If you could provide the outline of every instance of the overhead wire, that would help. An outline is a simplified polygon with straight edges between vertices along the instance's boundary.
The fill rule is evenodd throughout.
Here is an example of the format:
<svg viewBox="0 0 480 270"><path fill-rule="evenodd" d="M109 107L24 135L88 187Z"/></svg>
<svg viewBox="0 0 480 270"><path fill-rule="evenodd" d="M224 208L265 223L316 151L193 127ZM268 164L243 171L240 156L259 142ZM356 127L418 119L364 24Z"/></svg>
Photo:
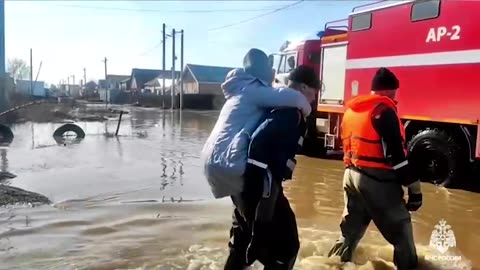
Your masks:
<svg viewBox="0 0 480 270"><path fill-rule="evenodd" d="M156 49L162 45L163 43L163 41L159 41L161 42L159 43L153 47L147 50L140 54L138 55L141 56L145 56L147 55L152 51Z"/></svg>
<svg viewBox="0 0 480 270"><path fill-rule="evenodd" d="M295 2L291 4L281 6L281 7L277 8L265 13L249 18L233 23L209 29L207 31L212 32L210 31L215 31L231 27L248 22L249 22L256 19L270 15L284 10L295 6L305 1L306 0L301 0ZM160 43L156 45L152 48L147 51L143 52L145 53L140 54L140 56L144 56L146 55L155 49L162 45L162 40ZM218 45L218 42L214 42L212 43L217 43Z"/></svg>
<svg viewBox="0 0 480 270"><path fill-rule="evenodd" d="M306 0L301 0L290 4L281 6L276 8L274 7L269 7L253 9L229 9L191 10L167 10L145 9L132 9L128 8L106 7L85 6L73 5L56 5L61 6L75 8L109 10L139 12L162 13L205 13L228 12L248 12L269 11L234 23L227 24L222 26L211 28L207 30L209 32L216 31L227 28L246 23L269 15L291 8L300 4ZM153 47L138 55L143 56L148 55L148 54L162 45L164 41L161 41ZM217 44L220 42L212 42ZM169 36L167 33L167 37Z"/></svg>
<svg viewBox="0 0 480 270"><path fill-rule="evenodd" d="M207 30L208 32L215 31L231 27L258 19L284 10L300 4L301 3L305 1L306 0L301 0L294 3L287 5L285 5L281 7L265 13L249 18L239 21L235 23L228 24L218 27L212 28Z"/></svg>
<svg viewBox="0 0 480 270"><path fill-rule="evenodd" d="M76 8L91 9L104 10L127 11L138 12L161 13L205 13L228 12L254 12L270 10L274 10L274 7L265 8L249 9L209 9L201 10L203 9L197 10L168 10L162 9L164 10L152 9L139 9L123 8L111 7L91 6L73 5L64 4L60 5L55 5L58 6Z"/></svg>
<svg viewBox="0 0 480 270"><path fill-rule="evenodd" d="M161 41L153 47L149 49L138 55L139 56L144 56L148 54L155 49L159 47L163 44L163 40ZM171 34L167 34L169 33L166 31L165 36L167 40L170 36L171 38ZM166 29L173 27L167 24L165 24L165 31Z"/></svg>

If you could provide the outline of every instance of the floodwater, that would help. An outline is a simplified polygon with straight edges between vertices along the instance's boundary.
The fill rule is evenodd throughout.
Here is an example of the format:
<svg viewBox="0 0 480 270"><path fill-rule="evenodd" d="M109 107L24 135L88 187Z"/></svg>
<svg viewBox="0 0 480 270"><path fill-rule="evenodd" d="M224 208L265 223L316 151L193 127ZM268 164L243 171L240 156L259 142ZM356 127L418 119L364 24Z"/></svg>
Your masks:
<svg viewBox="0 0 480 270"><path fill-rule="evenodd" d="M200 169L199 154L203 144L217 117L217 112L174 112L151 109L132 109L131 114L124 116L118 137L105 136L115 132L117 122L113 119L107 123L78 123L87 133L86 139L77 144L57 145L51 136L58 124L22 124L14 127L15 139L10 148L0 148L0 169L19 175L9 184L48 196L54 205L33 207L21 206L0 209L0 269L93 269L221 269L227 253L228 231L232 208L229 199L213 200ZM301 242L301 247L295 269L394 269L392 261L392 249L372 224L360 245L352 263L341 264L338 258L326 258L325 255L338 236L338 226L343 208L343 198L341 186L342 166L340 161L313 159L300 156L293 181L286 184L285 191L297 216ZM422 269L480 269L480 259L478 249L480 242L480 194L458 190L450 190L423 184L424 206L413 215L414 232ZM450 225L457 243L443 254L429 246L430 235L442 218ZM255 265L253 269L261 269L261 265Z"/></svg>

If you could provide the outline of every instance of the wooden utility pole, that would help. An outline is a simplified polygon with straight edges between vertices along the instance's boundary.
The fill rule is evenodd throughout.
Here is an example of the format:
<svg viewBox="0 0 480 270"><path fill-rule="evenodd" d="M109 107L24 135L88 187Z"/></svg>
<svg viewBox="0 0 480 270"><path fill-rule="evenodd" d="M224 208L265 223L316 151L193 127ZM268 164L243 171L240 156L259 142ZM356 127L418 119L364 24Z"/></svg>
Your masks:
<svg viewBox="0 0 480 270"><path fill-rule="evenodd" d="M105 105L108 106L108 91L107 74L107 58L105 57L103 61L104 62L105 76Z"/></svg>
<svg viewBox="0 0 480 270"><path fill-rule="evenodd" d="M165 23L163 23L162 38L162 82L162 108L165 109L165 78L166 58L166 27Z"/></svg>
<svg viewBox="0 0 480 270"><path fill-rule="evenodd" d="M179 106L181 111L183 108L183 90L184 92L183 77L184 59L184 31L183 29L179 32L181 32L181 54L180 61L181 65L180 72L181 70L180 79L180 103Z"/></svg>
<svg viewBox="0 0 480 270"><path fill-rule="evenodd" d="M5 0L0 0L0 111L6 110L8 106L7 102L6 75L6 69L5 62L6 64L5 51Z"/></svg>
<svg viewBox="0 0 480 270"><path fill-rule="evenodd" d="M31 48L30 51L30 95L33 96L33 53Z"/></svg>
<svg viewBox="0 0 480 270"><path fill-rule="evenodd" d="M174 107L174 103L175 87L175 62L176 58L175 53L175 29L172 29L172 73L171 92L171 108L173 111Z"/></svg>
<svg viewBox="0 0 480 270"><path fill-rule="evenodd" d="M82 89L83 93L83 96L86 97L86 82L87 84L86 77L86 69L84 66L83 71L83 81L82 85L83 91Z"/></svg>
<svg viewBox="0 0 480 270"><path fill-rule="evenodd" d="M0 75L3 79L4 74L6 73L6 69L5 65L6 61L5 54L5 2L4 0L0 0Z"/></svg>

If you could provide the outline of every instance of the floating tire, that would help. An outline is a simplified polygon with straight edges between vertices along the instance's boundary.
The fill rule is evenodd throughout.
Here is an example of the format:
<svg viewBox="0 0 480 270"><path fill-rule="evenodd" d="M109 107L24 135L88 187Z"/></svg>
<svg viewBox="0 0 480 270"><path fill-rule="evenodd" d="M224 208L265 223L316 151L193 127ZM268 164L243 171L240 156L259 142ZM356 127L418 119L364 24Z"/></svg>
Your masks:
<svg viewBox="0 0 480 270"><path fill-rule="evenodd" d="M432 183L440 186L449 187L453 185L455 180L459 178L462 171L460 162L461 160L459 155L460 151L460 147L453 139L450 135L443 131L434 129L428 129L420 132L413 137L408 144L409 160L416 178L422 181Z"/></svg>
<svg viewBox="0 0 480 270"><path fill-rule="evenodd" d="M9 144L13 141L14 135L11 129L7 126L0 124L0 144Z"/></svg>
<svg viewBox="0 0 480 270"><path fill-rule="evenodd" d="M58 138L63 138L65 137L67 133L72 132L76 134L76 138L78 139L82 139L85 137L85 133L82 128L81 128L77 125L69 123L70 124L65 124L56 129L53 135L53 137Z"/></svg>

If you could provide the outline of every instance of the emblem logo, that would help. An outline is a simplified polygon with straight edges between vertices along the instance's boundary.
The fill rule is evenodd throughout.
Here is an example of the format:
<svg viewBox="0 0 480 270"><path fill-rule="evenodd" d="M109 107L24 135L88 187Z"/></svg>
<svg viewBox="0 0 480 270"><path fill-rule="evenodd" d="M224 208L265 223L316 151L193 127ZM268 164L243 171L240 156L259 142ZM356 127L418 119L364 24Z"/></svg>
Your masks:
<svg viewBox="0 0 480 270"><path fill-rule="evenodd" d="M431 248L434 248L438 250L442 254L446 252L449 248L457 246L456 245L456 239L453 231L451 228L444 219L441 219L437 225L435 225L435 229L433 230L430 238L430 242L429 244Z"/></svg>

